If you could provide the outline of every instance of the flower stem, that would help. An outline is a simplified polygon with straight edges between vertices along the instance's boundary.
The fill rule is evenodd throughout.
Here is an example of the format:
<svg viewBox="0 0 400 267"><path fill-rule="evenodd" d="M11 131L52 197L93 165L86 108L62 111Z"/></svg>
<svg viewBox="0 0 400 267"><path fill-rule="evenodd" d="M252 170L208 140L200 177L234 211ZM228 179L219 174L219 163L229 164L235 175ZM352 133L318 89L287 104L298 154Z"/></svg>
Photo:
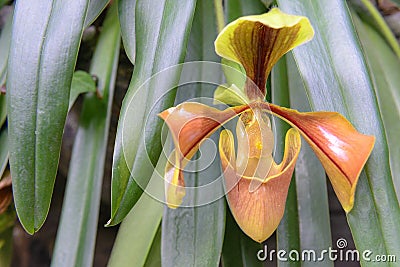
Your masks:
<svg viewBox="0 0 400 267"><path fill-rule="evenodd" d="M225 21L223 8L222 1L224 0L214 0L214 7L216 15L217 23L217 28L218 32L221 32L223 29L225 25Z"/></svg>

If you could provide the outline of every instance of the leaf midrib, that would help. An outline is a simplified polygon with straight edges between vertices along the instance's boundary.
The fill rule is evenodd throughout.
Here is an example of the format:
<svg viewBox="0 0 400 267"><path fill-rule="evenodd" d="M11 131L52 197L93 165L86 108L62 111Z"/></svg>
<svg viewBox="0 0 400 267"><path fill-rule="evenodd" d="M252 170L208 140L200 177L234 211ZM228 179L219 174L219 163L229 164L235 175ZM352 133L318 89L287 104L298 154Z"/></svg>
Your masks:
<svg viewBox="0 0 400 267"><path fill-rule="evenodd" d="M35 129L34 133L35 135L34 156L35 154L34 161L34 189L34 214L40 213L39 212L39 208L37 204L37 199L36 197L38 189L36 185L36 177L38 176L37 157L38 157L37 153L38 149L37 150L38 142L38 123L39 125L38 116L38 106L40 89L39 86L41 80L43 67L41 67L44 55L43 50L45 49L45 45L47 40L46 35L47 37L49 27L49 23L53 15L54 7L55 4L53 0L50 9L50 14L47 20L46 26L40 47L40 53L38 65L37 75L38 79L36 79L35 91L36 93L35 97L35 101L36 111L34 115L35 121ZM34 232L36 232L36 220L34 215Z"/></svg>

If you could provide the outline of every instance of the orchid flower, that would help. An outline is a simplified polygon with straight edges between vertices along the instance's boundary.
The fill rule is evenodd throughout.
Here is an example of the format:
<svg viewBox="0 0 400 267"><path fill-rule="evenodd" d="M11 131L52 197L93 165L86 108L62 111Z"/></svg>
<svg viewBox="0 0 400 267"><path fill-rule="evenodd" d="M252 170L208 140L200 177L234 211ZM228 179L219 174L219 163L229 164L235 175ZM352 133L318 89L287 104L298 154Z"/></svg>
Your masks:
<svg viewBox="0 0 400 267"><path fill-rule="evenodd" d="M169 207L175 208L180 205L185 194L183 170L188 161L198 149L202 141L216 131L222 125L233 118L239 116L236 129L237 153L234 144L234 136L230 130L224 130L220 133L219 150L229 206L236 221L243 231L254 240L262 242L274 232L283 216L289 186L301 145L300 134L307 141L323 165L344 211L348 212L353 208L355 191L359 175L371 152L375 141L374 137L359 133L343 116L335 112L300 112L265 102L266 82L273 66L283 55L295 47L312 39L314 32L309 20L305 17L285 14L276 8L262 15L241 17L225 27L214 42L217 54L226 59L240 64L247 76L242 89L234 85L230 88L218 87L214 96L220 100L236 90L236 101L229 101L233 106L222 111L199 103L186 102L166 110L158 115L166 122L172 134L175 148L165 169L166 191L166 200ZM274 115L284 120L293 127L286 134L284 155L281 163L277 164L272 157L274 138L268 113Z"/></svg>

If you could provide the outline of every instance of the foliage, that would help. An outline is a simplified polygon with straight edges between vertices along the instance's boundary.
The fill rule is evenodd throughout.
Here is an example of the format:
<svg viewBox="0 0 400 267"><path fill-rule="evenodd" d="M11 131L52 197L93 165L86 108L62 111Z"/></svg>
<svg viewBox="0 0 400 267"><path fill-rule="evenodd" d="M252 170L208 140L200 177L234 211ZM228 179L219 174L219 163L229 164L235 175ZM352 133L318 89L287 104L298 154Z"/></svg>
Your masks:
<svg viewBox="0 0 400 267"><path fill-rule="evenodd" d="M356 247L361 253L369 249L373 255L395 255L400 261L400 209L398 200L400 195L400 144L397 139L400 128L400 70L399 44L375 6L368 1L312 0L280 0L276 1L254 0L131 0L109 1L105 0L45 1L18 0L3 27L0 38L0 84L5 90L0 96L0 180L10 169L15 208L11 206L0 217L0 237L0 266L9 266L11 257L12 223L16 213L21 224L30 235L39 231L49 211L67 113L77 99L82 99L83 104L73 150L62 213L52 260L52 266L91 266L93 262L101 190L110 124L111 109L119 59L121 38L125 54L134 65L134 72L122 106L114 149L111 198L112 207L108 227L122 222L108 266L262 266L256 255L263 247L244 234L233 219L224 197L205 204L209 191L189 191L185 198L187 206L172 210L162 204L164 193L164 166L170 158L171 144L158 113L184 101L201 96L212 98L215 89L225 82L221 72L210 73L211 68L203 67L187 73L191 65L174 66L180 63L196 61L221 62L214 50L214 42L223 23L227 24L241 16L265 13L274 4L287 13L307 16L316 33L312 41L291 51L275 65L267 84L267 98L273 103L303 111L337 111L347 118L360 132L376 136L376 142L370 158L360 176L355 195L354 207L346 216ZM289 190L284 216L276 232L277 247L285 251L322 250L338 246L331 233L326 174L309 147L304 146L300 152ZM188 166L194 171L185 175L187 187L201 187L213 182L221 173L219 157L203 172L204 155L212 154L215 148L204 142L193 164ZM85 48L81 45L82 33L93 23L102 25L88 73L76 68L78 51ZM276 147L275 160L280 163L284 146L283 134L289 127L284 122L274 120ZM190 78L211 75L216 84L185 84ZM277 266L314 266L315 262L279 261ZM378 264L360 257L361 266L374 266ZM317 266L333 266L333 260L326 258ZM0 1L0 7L14 4L9 1ZM230 62L237 72L242 73L243 69ZM221 98L229 97L220 86ZM395 262L387 262L385 266L397 266ZM365 17L365 9L373 15ZM232 77L229 73L226 78L229 82Z"/></svg>

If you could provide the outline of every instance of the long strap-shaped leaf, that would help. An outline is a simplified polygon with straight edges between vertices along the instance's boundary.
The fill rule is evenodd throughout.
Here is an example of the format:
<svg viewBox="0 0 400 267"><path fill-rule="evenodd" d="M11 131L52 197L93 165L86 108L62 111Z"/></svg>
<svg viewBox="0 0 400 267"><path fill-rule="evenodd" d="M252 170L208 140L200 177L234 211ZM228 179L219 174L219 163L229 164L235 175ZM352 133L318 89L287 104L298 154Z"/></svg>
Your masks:
<svg viewBox="0 0 400 267"><path fill-rule="evenodd" d="M224 237L225 219L225 200L221 197L206 205L199 206L195 203L205 198L205 194L212 194L211 190L195 190L187 193L184 202L192 203L192 207L174 209L164 208L162 227L162 266L218 266ZM217 35L217 26L213 10L213 0L204 0L197 3L192 29L190 36L186 61L217 61L218 57L214 51L213 43ZM200 187L209 185L221 175L219 157L212 158L213 162L207 162L204 156L197 160L193 167L194 172L186 173L185 178L189 187ZM178 89L177 103L197 97L211 97L216 85L194 84ZM215 155L216 151L212 146L202 145L202 155ZM211 78L205 73L206 69L199 64L197 71L198 77ZM222 81L222 73L215 72L212 77L213 81ZM219 133L211 137L214 143L218 143ZM208 166L206 170L199 171L199 165ZM222 192L222 183L218 184Z"/></svg>
<svg viewBox="0 0 400 267"><path fill-rule="evenodd" d="M98 88L104 98L100 99L93 93L89 94L84 97L82 110L79 121L79 126L76 136L72 154L65 196L52 262L52 266L72 266L92 266L96 236L102 184L103 178L108 136L111 114L111 108L118 63L120 41L119 26L117 14L117 7L115 3L110 9L103 24L101 33L92 60L90 72L98 77Z"/></svg>
<svg viewBox="0 0 400 267"><path fill-rule="evenodd" d="M183 61L185 54L187 41L195 8L195 0L180 1L174 0L139 0L136 4L136 38L137 42L135 68L128 92L124 99L118 126L113 161L112 194L112 211L110 225L118 224L125 217L141 195L150 178L161 151L161 136L162 122L156 114L172 106L175 96L174 90L173 92L163 96L169 89L174 88L179 78L179 71L175 71L157 83L148 83L142 86L145 81L158 72Z"/></svg>
<svg viewBox="0 0 400 267"><path fill-rule="evenodd" d="M107 267L129 267L133 265L138 266L142 266L149 260L152 245L155 241L156 235L160 227L160 222L162 217L163 205L159 200L152 195L147 194L151 192L158 196L164 196L163 174L167 159L166 155L161 154L155 170L152 175L151 180L147 188L147 192L143 194L121 224L113 248ZM158 253L161 257L161 252L159 249ZM166 143L170 146L170 141Z"/></svg>
<svg viewBox="0 0 400 267"><path fill-rule="evenodd" d="M84 25L86 27L90 25L101 13L110 1L111 0L90 0L86 17Z"/></svg>
<svg viewBox="0 0 400 267"><path fill-rule="evenodd" d="M400 59L395 55L382 37L371 27L367 24L361 21L353 11L352 16L356 27L368 61L375 88L382 117L389 149L390 164L394 183L398 199L400 195L400 143L398 138L400 130L400 78L399 74L400 66Z"/></svg>
<svg viewBox="0 0 400 267"><path fill-rule="evenodd" d="M327 248L332 247L328 200L328 196L325 171L312 150L306 142L303 142L295 170L295 177L297 193L298 214L299 218L300 242L301 251L313 250L319 253ZM291 107L300 111L310 111L310 107L304 87L292 54L286 56L288 72L290 92L290 99ZM328 266L333 266L333 261L327 257L317 263L319 267ZM316 263L307 261L301 264L303 267L314 266Z"/></svg>
<svg viewBox="0 0 400 267"><path fill-rule="evenodd" d="M329 222L329 211L325 172L315 155L306 142L303 142L292 181L289 190L284 216L277 230L277 249L288 251L295 250L299 251L310 250L316 251L317 254L331 246L331 234ZM309 111L310 107L305 93L304 88L292 55L288 54L274 66L271 83L272 87L272 96L273 102L282 106L289 106L300 111ZM275 153L282 158L285 133L290 127L285 123L278 119L275 120L276 149ZM278 261L278 266L314 266L316 262L284 261ZM317 264L320 266L332 266L334 263L327 258Z"/></svg>
<svg viewBox="0 0 400 267"><path fill-rule="evenodd" d="M118 0L118 13L120 20L121 34L124 48L127 55L130 60L134 65L135 62L135 55L136 43L135 38L136 40L135 33L135 10L136 0Z"/></svg>
<svg viewBox="0 0 400 267"><path fill-rule="evenodd" d="M49 1L43 0L39 1L21 0L16 3L7 78L7 94L8 110L10 163L13 180L13 191L16 208L20 221L27 232L32 234L40 228L44 222L47 215L51 199L58 163L62 135L69 103L69 90L89 0L64 1L58 0Z"/></svg>
<svg viewBox="0 0 400 267"><path fill-rule="evenodd" d="M361 251L372 250L374 255L381 254L397 254L400 250L400 209L394 190L389 166L388 151L384 130L371 81L345 2L337 0L304 1L294 0L278 0L279 6L286 12L308 16L316 32L313 41L301 47L295 49L294 55L314 109L338 111L348 118L361 133L376 135L376 143L365 169L361 174L356 194L354 208L347 216L357 248ZM361 259L362 263L366 266L372 264Z"/></svg>
<svg viewBox="0 0 400 267"><path fill-rule="evenodd" d="M295 250L300 251L300 243L299 220L298 212L297 208L298 204L297 202L296 183L295 179L292 178L288 193L284 215L277 229L277 249L281 249L286 251ZM286 57L283 57L274 67L271 77L271 92L272 102L281 106L288 107L290 106L290 100L288 74L286 61ZM290 129L290 126L281 120L275 118L274 123L275 144L276 149L274 154L276 162L280 162L283 158L286 132ZM300 262L288 261L278 261L277 263L279 267L289 266L290 267L301 266Z"/></svg>
<svg viewBox="0 0 400 267"><path fill-rule="evenodd" d="M9 49L11 41L11 32L13 16L13 12L10 12L10 13L7 18L6 25L5 23L4 27L1 32L0 41L0 87L3 86L6 81L7 69L7 64L9 52ZM6 109L6 97L0 93L0 127L2 126L6 119L7 112Z"/></svg>
<svg viewBox="0 0 400 267"><path fill-rule="evenodd" d="M253 15L259 13L264 12L266 9L262 2L258 0L226 0L225 3L226 18L228 23L242 16L251 15Z"/></svg>
<svg viewBox="0 0 400 267"><path fill-rule="evenodd" d="M261 244L253 240L245 234L239 227L235 221L231 212L227 209L226 220L226 226L225 233L222 256L222 267L234 267L238 266L251 267L256 267L269 266L270 259L269 255L266 255L265 250L271 247L266 244ZM263 258L261 258L266 256L265 263Z"/></svg>

